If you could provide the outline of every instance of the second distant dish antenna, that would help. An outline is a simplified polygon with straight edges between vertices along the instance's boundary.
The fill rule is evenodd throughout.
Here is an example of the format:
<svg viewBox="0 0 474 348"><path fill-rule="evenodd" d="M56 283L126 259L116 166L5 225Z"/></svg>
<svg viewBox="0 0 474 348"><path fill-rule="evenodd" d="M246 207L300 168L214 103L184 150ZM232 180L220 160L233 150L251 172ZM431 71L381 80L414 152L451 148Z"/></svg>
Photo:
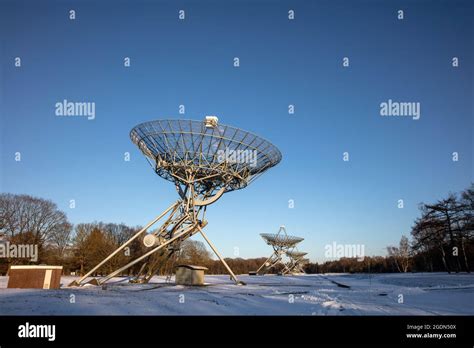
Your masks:
<svg viewBox="0 0 474 348"><path fill-rule="evenodd" d="M267 244L273 248L273 252L255 273L262 275L277 269L279 265L281 274L292 274L300 271L303 272L302 265L302 260L299 258L294 259L295 254L292 254L297 251L296 245L304 240L304 238L288 235L285 226L282 224L276 234L271 234L263 233L261 236ZM289 258L288 262L283 261L285 256Z"/></svg>

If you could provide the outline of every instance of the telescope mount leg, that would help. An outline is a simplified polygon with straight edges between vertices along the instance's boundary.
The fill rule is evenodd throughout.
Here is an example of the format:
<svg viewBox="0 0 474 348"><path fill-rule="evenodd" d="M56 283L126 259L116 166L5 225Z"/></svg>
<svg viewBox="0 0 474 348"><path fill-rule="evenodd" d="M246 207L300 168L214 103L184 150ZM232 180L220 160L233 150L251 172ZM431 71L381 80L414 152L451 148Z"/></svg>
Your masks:
<svg viewBox="0 0 474 348"><path fill-rule="evenodd" d="M217 250L210 240L209 240L200 227L198 227L199 231L210 247L214 252L216 255L224 265L229 273L231 277L237 285L247 285L243 282L238 280L238 279L235 275L231 269Z"/></svg>

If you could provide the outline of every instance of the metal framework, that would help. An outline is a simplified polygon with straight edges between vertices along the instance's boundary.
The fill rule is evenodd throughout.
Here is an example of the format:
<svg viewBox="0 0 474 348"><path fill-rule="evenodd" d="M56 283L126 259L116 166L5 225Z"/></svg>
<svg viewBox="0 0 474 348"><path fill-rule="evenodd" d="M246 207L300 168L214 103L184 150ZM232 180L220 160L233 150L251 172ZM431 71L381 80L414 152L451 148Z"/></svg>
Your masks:
<svg viewBox="0 0 474 348"><path fill-rule="evenodd" d="M148 258L160 250L170 257L179 249L181 242L199 232L226 268L233 280L238 284L242 284L237 278L218 251L203 231L206 225L205 214L207 206L217 201L224 193L244 188L265 171L279 163L281 159L281 153L275 146L266 140L255 135L237 128L219 124L216 116L207 116L204 121L182 120L158 120L139 124L131 130L130 137L146 157L156 174L169 181L173 182L180 198L76 282L70 285L80 285L103 265L136 239L144 235L143 243L149 250L140 256L102 278L89 281L95 284L101 284L120 274L137 263ZM156 272L159 265L147 262L148 270L144 264L135 282L148 282ZM150 233L146 233L148 229L162 219L162 225Z"/></svg>
<svg viewBox="0 0 474 348"><path fill-rule="evenodd" d="M280 226L279 231L275 234L261 234L262 237L268 245L272 246L273 252L269 258L264 262L256 272L258 274L262 275L269 272L272 269L279 264L283 266L282 274L288 274L288 269L287 264L283 262L283 258L291 248L293 248L304 239L300 237L292 236L287 235L285 226Z"/></svg>
<svg viewBox="0 0 474 348"><path fill-rule="evenodd" d="M298 251L296 247L293 248L293 249L286 252L286 256L287 256L289 260L283 272L283 274L300 274L305 273L303 267L303 266L310 261L306 258L303 257L308 254L307 253Z"/></svg>

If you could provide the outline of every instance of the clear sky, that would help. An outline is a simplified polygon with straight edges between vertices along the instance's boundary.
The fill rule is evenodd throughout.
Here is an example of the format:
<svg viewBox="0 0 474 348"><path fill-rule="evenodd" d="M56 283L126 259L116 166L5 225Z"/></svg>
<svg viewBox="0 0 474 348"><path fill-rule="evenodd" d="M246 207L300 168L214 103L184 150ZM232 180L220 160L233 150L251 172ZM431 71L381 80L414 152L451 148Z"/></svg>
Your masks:
<svg viewBox="0 0 474 348"><path fill-rule="evenodd" d="M324 245L332 243L365 244L367 254L383 254L386 245L397 244L402 234L408 235L420 202L430 202L466 188L473 178L473 1L293 1L189 1L0 1L1 192L32 194L55 201L73 223L99 221L143 225L178 198L173 185L157 176L129 138L129 130L140 122L163 118L203 119L205 115L218 115L220 122L254 132L273 142L282 152L283 160L245 189L230 193L208 208L208 234L225 256L233 257L235 246L243 258L269 255L270 249L258 234L276 232L283 223L289 233L306 238L299 249L308 251L311 260L324 261ZM380 116L380 103L390 100L421 103L421 119ZM96 118L55 116L55 104L65 99L75 102L95 102ZM295 20L288 20L288 10L295 10ZM131 57L131 67L124 67L124 57ZM452 67L452 57L459 57L459 67ZM288 114L288 104L295 104L295 114ZM70 9L76 10L76 20L69 20ZM404 20L397 20L398 9L404 10ZM177 18L180 9L185 10L185 21ZM459 152L459 161L452 162L452 152ZM179 104L185 105L185 116L178 113ZM234 57L240 58L240 68L233 67ZM124 152L131 152L131 161L124 161ZM21 67L15 67L15 57L21 57ZM349 57L349 67L343 67L343 57ZM21 162L15 162L15 152L21 152ZM404 200L404 209L397 208L399 198ZM69 208L70 199L77 201L74 210ZM288 208L288 200L294 200L294 209ZM342 161L347 150L350 161Z"/></svg>

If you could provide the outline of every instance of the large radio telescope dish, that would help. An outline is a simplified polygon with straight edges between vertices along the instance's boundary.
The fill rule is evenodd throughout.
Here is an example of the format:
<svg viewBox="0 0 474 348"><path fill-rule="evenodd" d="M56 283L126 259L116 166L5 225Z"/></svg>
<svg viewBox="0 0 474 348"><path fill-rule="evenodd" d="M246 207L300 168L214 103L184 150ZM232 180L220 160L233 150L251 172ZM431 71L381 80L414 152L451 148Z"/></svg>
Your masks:
<svg viewBox="0 0 474 348"><path fill-rule="evenodd" d="M147 282L157 272L156 263L150 260L150 256L159 250L169 250L168 258L177 251L181 242L199 232L224 265L236 283L240 283L232 271L202 230L208 224L204 217L207 206L215 202L226 192L244 188L265 171L279 163L282 157L280 151L268 141L249 132L229 126L219 124L216 116L207 116L204 121L182 120L159 120L142 123L134 127L130 133L131 139L146 157L159 176L174 183L180 198L167 209L76 282L70 285L79 285L87 278L134 240L143 234L158 221L168 215L166 219L160 227L145 236L143 240L144 245L151 250L111 273L101 280L91 280L96 284L101 284L148 257L149 264L147 272L142 265L136 281Z"/></svg>
<svg viewBox="0 0 474 348"><path fill-rule="evenodd" d="M140 124L133 128L130 134L132 141L137 145L153 166L156 173L165 179L180 185L194 184L195 193L202 195L220 194L227 192L244 188L263 172L279 163L282 157L280 151L270 142L249 132L229 126L215 123L189 120L158 120Z"/></svg>

